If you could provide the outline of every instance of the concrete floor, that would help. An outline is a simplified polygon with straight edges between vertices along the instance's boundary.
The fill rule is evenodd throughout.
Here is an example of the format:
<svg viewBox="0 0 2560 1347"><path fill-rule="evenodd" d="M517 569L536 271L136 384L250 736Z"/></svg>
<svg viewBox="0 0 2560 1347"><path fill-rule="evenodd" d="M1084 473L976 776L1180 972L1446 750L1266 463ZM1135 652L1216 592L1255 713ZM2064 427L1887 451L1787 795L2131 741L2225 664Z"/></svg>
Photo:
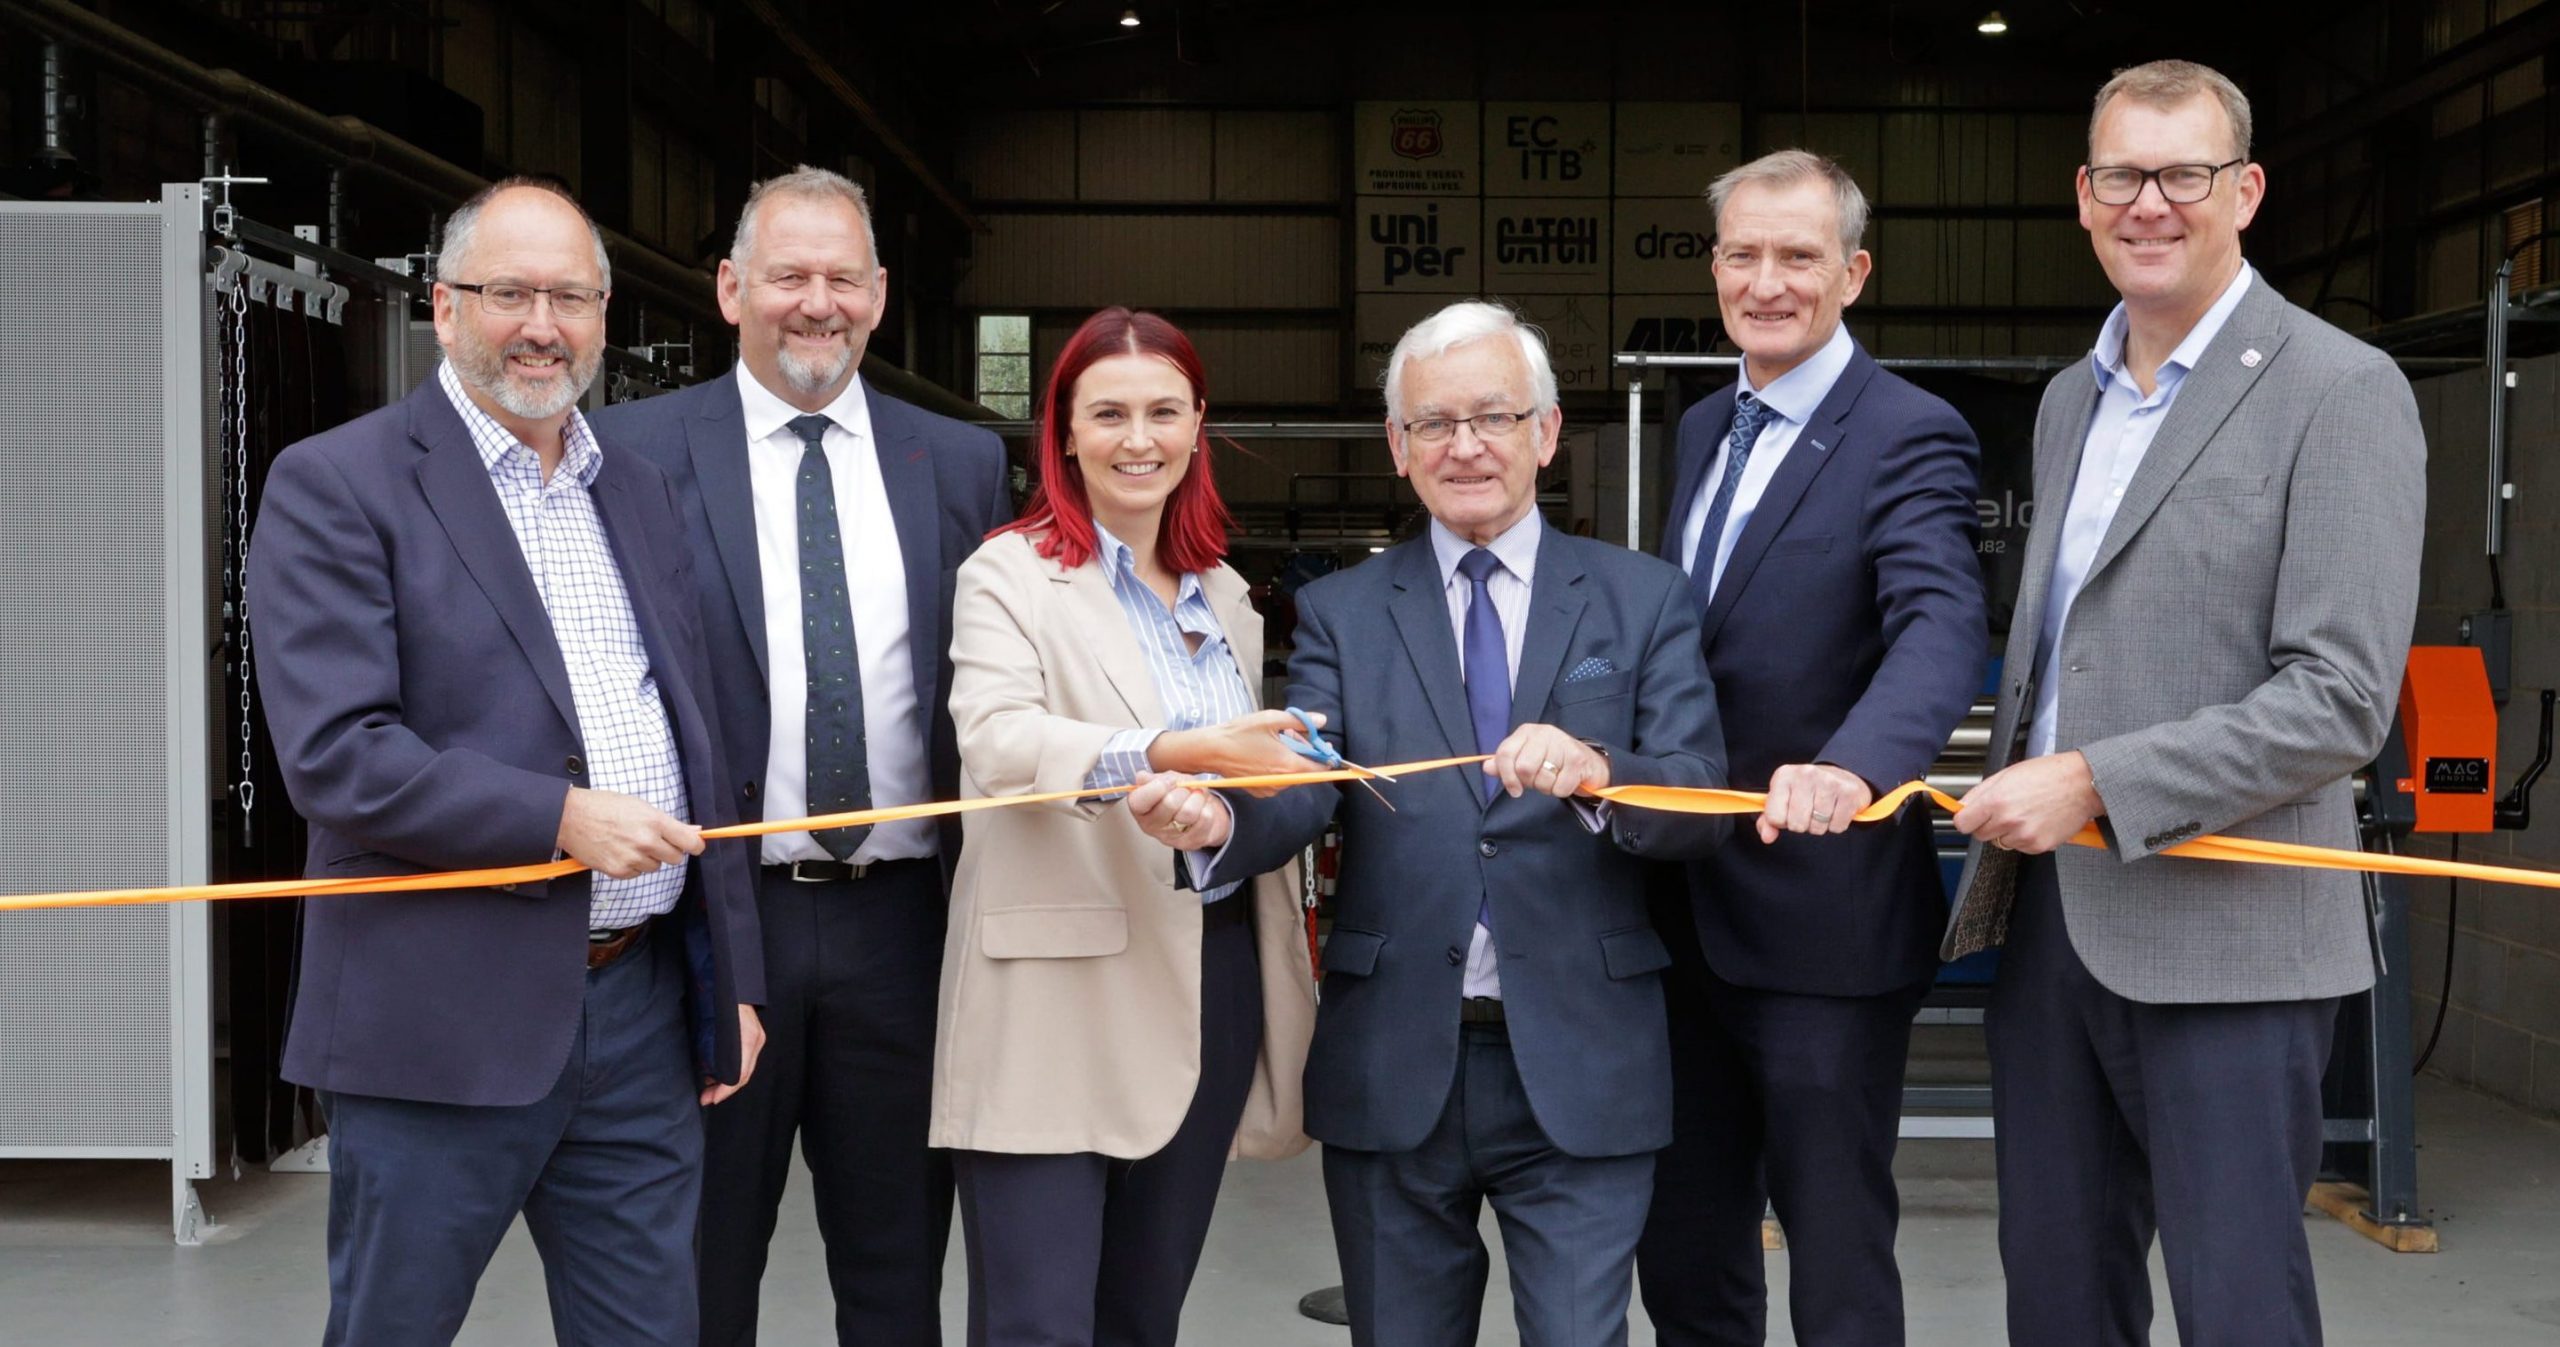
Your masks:
<svg viewBox="0 0 2560 1347"><path fill-rule="evenodd" d="M168 1242L166 1169L128 1163L0 1161L0 1343L15 1347L140 1347L168 1343L227 1347L316 1341L326 1308L323 1244L325 1178L266 1174L199 1185L218 1232L205 1248L179 1249ZM2437 1256L2393 1255L2323 1218L2308 1218L2330 1343L2345 1347L2421 1342L2480 1347L2547 1347L2560 1339L2560 1126L2431 1078L2420 1089L2421 1195L2445 1247ZM1314 1155L1285 1164L1233 1167L1186 1319L1186 1339L1213 1347L1341 1347L1346 1333L1296 1316L1299 1294L1336 1280ZM1974 1347L1999 1341L2002 1284L1994 1246L1995 1190L1987 1141L1909 1141L1901 1152L1905 1218L1901 1242L1914 1347ZM764 1342L780 1347L828 1343L824 1274L803 1184L786 1210L767 1286ZM550 1342L538 1264L519 1226L485 1280L462 1342L476 1347L517 1347ZM1498 1267L1482 1342L1516 1344ZM949 1342L961 1342L962 1291L956 1239L946 1304ZM1772 1298L1784 1300L1785 1256L1770 1257ZM2174 1343L2164 1287L2155 1343ZM1792 1343L1778 1314L1770 1341ZM1654 1341L1639 1315L1635 1343Z"/></svg>

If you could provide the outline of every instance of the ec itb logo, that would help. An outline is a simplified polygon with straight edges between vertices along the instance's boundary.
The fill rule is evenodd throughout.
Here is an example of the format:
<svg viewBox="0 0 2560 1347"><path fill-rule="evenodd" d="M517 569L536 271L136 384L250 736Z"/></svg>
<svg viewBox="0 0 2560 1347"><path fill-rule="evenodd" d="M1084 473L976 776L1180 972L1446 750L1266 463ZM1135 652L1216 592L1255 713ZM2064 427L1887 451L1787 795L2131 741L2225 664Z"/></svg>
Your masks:
<svg viewBox="0 0 2560 1347"><path fill-rule="evenodd" d="M1428 109L1399 109L1390 120L1391 147L1396 156L1418 160L1439 156L1444 147L1440 112Z"/></svg>

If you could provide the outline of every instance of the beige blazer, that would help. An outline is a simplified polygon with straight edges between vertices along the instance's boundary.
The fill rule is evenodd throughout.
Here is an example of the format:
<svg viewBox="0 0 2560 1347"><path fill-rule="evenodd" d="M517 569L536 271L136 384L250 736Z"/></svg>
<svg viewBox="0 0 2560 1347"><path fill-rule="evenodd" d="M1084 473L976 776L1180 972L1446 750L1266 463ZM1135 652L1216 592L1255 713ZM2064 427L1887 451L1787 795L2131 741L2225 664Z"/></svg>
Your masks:
<svg viewBox="0 0 2560 1347"><path fill-rule="evenodd" d="M1011 1153L1092 1153L1140 1159L1168 1144L1189 1108L1199 1075L1201 899L1175 885L1172 853L1138 829L1121 804L1088 801L970 813L955 879L939 997L931 1145ZM953 618L951 711L957 731L965 797L1076 790L1115 731L1165 723L1144 655L1098 561L1064 571L1016 532L989 540L959 569ZM1314 1022L1314 985L1294 863L1223 901L1251 901L1263 986L1264 1042L1233 1151L1248 1158L1283 1158L1304 1150L1300 1081ZM1263 625L1235 571L1222 565L1201 578L1249 689L1259 697Z"/></svg>

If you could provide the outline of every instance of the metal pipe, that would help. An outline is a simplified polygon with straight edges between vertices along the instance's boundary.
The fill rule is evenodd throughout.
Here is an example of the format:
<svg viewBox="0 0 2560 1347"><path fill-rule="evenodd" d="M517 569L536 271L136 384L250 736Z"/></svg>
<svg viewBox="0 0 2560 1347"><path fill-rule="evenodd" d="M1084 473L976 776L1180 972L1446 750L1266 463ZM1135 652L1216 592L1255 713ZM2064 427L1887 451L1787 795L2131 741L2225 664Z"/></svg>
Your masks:
<svg viewBox="0 0 2560 1347"><path fill-rule="evenodd" d="M2490 388L2487 422L2488 488L2485 552L2490 559L2502 555L2506 476L2506 417L2508 388L2511 376L2508 366L2509 304L2514 261L2511 256L2500 263L2486 308L2485 357Z"/></svg>

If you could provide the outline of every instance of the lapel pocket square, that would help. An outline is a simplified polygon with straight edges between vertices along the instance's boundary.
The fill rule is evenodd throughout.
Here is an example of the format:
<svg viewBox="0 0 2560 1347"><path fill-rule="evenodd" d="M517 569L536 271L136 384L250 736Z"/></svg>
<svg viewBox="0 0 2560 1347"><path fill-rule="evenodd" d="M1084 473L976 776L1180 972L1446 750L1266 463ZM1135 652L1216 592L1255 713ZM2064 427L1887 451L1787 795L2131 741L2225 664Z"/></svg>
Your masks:
<svg viewBox="0 0 2560 1347"><path fill-rule="evenodd" d="M1606 657L1594 656L1586 658L1573 667L1564 680L1567 684L1601 677L1617 672L1617 666Z"/></svg>

